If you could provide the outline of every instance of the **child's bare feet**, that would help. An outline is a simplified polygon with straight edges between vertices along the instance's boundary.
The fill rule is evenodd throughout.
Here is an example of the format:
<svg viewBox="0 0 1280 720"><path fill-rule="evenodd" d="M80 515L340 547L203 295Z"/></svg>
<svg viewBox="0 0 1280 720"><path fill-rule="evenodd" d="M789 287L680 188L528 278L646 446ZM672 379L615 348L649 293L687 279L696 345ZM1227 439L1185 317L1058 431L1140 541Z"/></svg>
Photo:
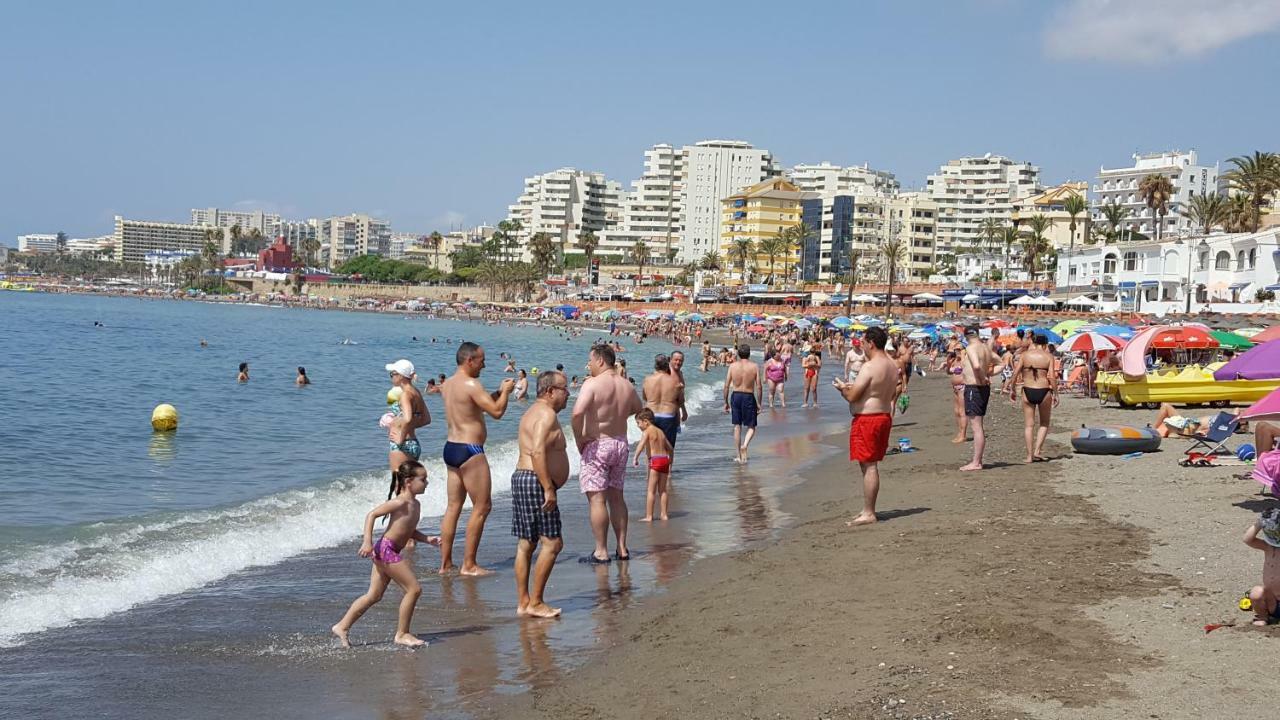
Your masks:
<svg viewBox="0 0 1280 720"><path fill-rule="evenodd" d="M664 514L659 517L660 520L665 521L669 520L669 519L668 515Z"/></svg>
<svg viewBox="0 0 1280 720"><path fill-rule="evenodd" d="M339 640L343 648L350 648L351 646L348 635L348 631L342 628L338 625L333 625L331 631Z"/></svg>
<svg viewBox="0 0 1280 720"><path fill-rule="evenodd" d="M640 522L652 522L653 518L652 517L647 515L639 519Z"/></svg>
<svg viewBox="0 0 1280 720"><path fill-rule="evenodd" d="M410 633L397 633L394 640L395 644L413 648L420 647L427 645L426 641L424 641Z"/></svg>

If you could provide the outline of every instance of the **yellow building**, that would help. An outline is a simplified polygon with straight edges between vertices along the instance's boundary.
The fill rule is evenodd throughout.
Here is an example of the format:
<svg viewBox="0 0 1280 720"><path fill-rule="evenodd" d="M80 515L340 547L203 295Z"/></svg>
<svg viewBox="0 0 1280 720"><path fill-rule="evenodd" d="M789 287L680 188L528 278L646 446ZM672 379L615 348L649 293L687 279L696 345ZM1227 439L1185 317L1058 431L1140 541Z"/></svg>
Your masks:
<svg viewBox="0 0 1280 720"><path fill-rule="evenodd" d="M1084 246L1085 229L1089 216L1087 203L1088 182L1068 182L1047 189L1041 193L1016 202L1012 214L1012 219L1020 224L1020 230L1027 230L1023 223L1032 216L1039 214L1048 218L1051 224L1046 234L1046 238L1054 248L1059 249L1071 246L1070 216L1065 211L1064 204L1068 196L1077 195L1086 200L1086 210L1076 218L1075 247Z"/></svg>
<svg viewBox="0 0 1280 720"><path fill-rule="evenodd" d="M736 283L742 280L740 263L732 250L740 240L750 241L756 250L755 257L747 261L746 280L767 278L771 272L769 254L761 251L761 243L782 236L784 231L800 224L802 215L802 200L808 195L786 179L772 178L753 185L739 193L722 200L722 231L720 241L720 253L726 264L725 271ZM773 258L775 265L773 273L779 279L789 272L794 274L800 258L800 248L792 247L788 253L776 253Z"/></svg>

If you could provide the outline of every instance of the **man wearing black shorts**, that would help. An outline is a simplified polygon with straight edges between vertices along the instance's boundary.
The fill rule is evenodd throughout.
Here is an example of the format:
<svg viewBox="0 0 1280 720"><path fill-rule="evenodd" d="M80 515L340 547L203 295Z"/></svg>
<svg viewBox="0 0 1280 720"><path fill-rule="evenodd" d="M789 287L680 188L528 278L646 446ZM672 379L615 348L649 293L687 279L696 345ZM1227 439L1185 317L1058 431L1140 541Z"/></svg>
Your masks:
<svg viewBox="0 0 1280 720"><path fill-rule="evenodd" d="M985 449L985 432L983 424L991 392L990 375L998 363L996 356L989 346L980 339L977 326L969 326L965 331L967 345L962 354L962 368L964 384L964 397L965 413L973 433L974 454L971 463L961 467L961 471L974 471L983 469L983 456Z"/></svg>
<svg viewBox="0 0 1280 720"><path fill-rule="evenodd" d="M762 401L763 384L760 377L760 366L750 359L750 346L744 343L738 346L737 355L738 359L730 364L726 374L724 389L724 412L731 414L731 420L734 430L734 440L737 455L735 461L741 463L747 462L749 445L756 432L758 409Z"/></svg>
<svg viewBox="0 0 1280 720"><path fill-rule="evenodd" d="M519 458L511 479L512 515L512 533L518 540L515 562L515 573L518 596L517 615L524 617L557 617L562 610L545 605L543 594L557 555L563 547L560 515L557 503L557 490L568 480L569 468L565 438L558 419L558 412L566 406L569 393L566 376L559 371L547 371L538 376L537 398L521 419L518 432ZM530 566L535 546L541 544L533 571L533 587L529 585Z"/></svg>

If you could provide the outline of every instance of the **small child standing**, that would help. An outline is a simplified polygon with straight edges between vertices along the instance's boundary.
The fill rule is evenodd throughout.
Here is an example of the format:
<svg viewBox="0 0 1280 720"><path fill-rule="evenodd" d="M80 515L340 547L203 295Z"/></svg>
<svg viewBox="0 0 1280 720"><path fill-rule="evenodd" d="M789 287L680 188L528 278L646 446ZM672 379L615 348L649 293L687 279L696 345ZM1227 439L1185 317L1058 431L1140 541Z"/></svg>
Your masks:
<svg viewBox="0 0 1280 720"><path fill-rule="evenodd" d="M1277 603L1280 598L1280 509L1271 508L1263 512L1247 530L1244 539L1246 545L1264 552L1264 560L1262 574L1262 584L1251 589L1249 595L1255 615L1254 625L1263 626L1280 620L1280 608Z"/></svg>
<svg viewBox="0 0 1280 720"><path fill-rule="evenodd" d="M368 513L364 521L363 541L358 553L361 557L372 558L373 564L369 590L354 601L340 622L331 628L344 647L350 647L348 634L352 626L366 611L380 600L390 582L394 581L405 592L400 607L394 643L410 647L417 647L427 644L410 632L410 624L421 590L412 565L412 555L405 550L413 539L439 547L440 537L424 535L417 530L421 510L418 496L425 492L427 484L427 471L421 463L411 460L403 463L393 472L388 499ZM374 544L372 537L375 520L386 515L389 521L382 537Z"/></svg>
<svg viewBox="0 0 1280 720"><path fill-rule="evenodd" d="M672 449L663 431L654 424L655 414L647 407L636 414L637 424L643 434L636 447L633 461L633 465L638 467L641 454L647 454L649 471L645 515L640 521L650 523L653 519L656 499L660 513L659 519L668 520L668 483L671 466L670 456Z"/></svg>

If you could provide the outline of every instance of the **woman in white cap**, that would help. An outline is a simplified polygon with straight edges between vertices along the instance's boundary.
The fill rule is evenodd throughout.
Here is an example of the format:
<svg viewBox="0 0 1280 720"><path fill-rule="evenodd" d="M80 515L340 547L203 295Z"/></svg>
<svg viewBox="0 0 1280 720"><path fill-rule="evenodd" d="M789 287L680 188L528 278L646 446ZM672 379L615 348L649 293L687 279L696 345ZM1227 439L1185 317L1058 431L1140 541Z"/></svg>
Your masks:
<svg viewBox="0 0 1280 720"><path fill-rule="evenodd" d="M401 390L400 401L400 414L392 423L389 429L389 463L392 471L408 460L420 460L421 448L415 430L431 423L431 417L421 394L414 385L415 369L413 363L406 359L400 359L385 366L393 385Z"/></svg>

